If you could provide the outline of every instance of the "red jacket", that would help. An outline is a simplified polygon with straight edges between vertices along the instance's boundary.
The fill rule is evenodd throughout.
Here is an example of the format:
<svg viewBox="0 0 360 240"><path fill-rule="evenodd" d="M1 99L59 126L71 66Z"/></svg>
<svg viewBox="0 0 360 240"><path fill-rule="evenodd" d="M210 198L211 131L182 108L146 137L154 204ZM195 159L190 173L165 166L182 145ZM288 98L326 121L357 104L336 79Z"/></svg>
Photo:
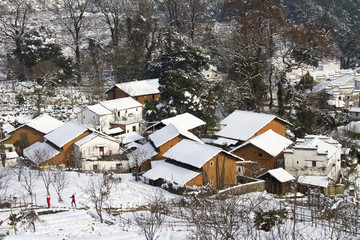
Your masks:
<svg viewBox="0 0 360 240"><path fill-rule="evenodd" d="M75 202L75 195L73 195L69 198L72 198L72 202Z"/></svg>

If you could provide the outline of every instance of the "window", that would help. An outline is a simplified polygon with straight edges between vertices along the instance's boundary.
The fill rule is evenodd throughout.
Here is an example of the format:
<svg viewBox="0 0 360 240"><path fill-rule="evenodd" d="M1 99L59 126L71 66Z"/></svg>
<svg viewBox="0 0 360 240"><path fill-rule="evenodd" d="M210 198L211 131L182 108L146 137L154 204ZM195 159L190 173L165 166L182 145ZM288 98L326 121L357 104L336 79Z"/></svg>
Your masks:
<svg viewBox="0 0 360 240"><path fill-rule="evenodd" d="M118 113L118 116L120 116L120 110Z"/></svg>
<svg viewBox="0 0 360 240"><path fill-rule="evenodd" d="M312 161L312 166L315 167L316 167L316 161Z"/></svg>
<svg viewBox="0 0 360 240"><path fill-rule="evenodd" d="M136 126L133 126L132 129L133 132L136 132Z"/></svg>
<svg viewBox="0 0 360 240"><path fill-rule="evenodd" d="M95 119L95 116L93 116L93 119Z"/></svg>
<svg viewBox="0 0 360 240"><path fill-rule="evenodd" d="M155 95L153 93L152 95L152 99L155 99Z"/></svg>
<svg viewBox="0 0 360 240"><path fill-rule="evenodd" d="M299 161L297 161L297 164L299 164Z"/></svg>
<svg viewBox="0 0 360 240"><path fill-rule="evenodd" d="M358 113L356 113L356 116L358 116Z"/></svg>
<svg viewBox="0 0 360 240"><path fill-rule="evenodd" d="M259 153L258 156L261 157L262 157L262 153Z"/></svg>
<svg viewBox="0 0 360 240"><path fill-rule="evenodd" d="M138 96L137 97L136 95L135 100L138 100Z"/></svg>
<svg viewBox="0 0 360 240"><path fill-rule="evenodd" d="M93 170L98 170L98 165L96 164L93 165Z"/></svg>
<svg viewBox="0 0 360 240"><path fill-rule="evenodd" d="M347 96L348 101L350 98L350 96Z"/></svg>
<svg viewBox="0 0 360 240"><path fill-rule="evenodd" d="M83 117L85 120L85 115Z"/></svg>
<svg viewBox="0 0 360 240"><path fill-rule="evenodd" d="M338 99L341 100L341 96L340 95Z"/></svg>
<svg viewBox="0 0 360 240"><path fill-rule="evenodd" d="M211 168L212 167L213 167L214 164L212 160L210 163Z"/></svg>
<svg viewBox="0 0 360 240"><path fill-rule="evenodd" d="M129 130L127 130L127 133L129 133Z"/></svg>
<svg viewBox="0 0 360 240"><path fill-rule="evenodd" d="M117 163L116 165L116 169L120 169L122 165L121 163Z"/></svg>
<svg viewBox="0 0 360 240"><path fill-rule="evenodd" d="M102 154L104 151L104 147L99 147L99 150Z"/></svg>

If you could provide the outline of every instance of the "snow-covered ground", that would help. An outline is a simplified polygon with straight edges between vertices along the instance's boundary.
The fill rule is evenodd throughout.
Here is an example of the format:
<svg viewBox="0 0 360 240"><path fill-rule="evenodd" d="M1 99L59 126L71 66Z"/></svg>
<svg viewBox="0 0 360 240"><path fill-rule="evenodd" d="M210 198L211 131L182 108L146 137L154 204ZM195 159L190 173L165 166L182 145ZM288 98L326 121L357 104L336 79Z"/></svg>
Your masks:
<svg viewBox="0 0 360 240"><path fill-rule="evenodd" d="M43 183L41 177L37 179L33 187L34 199L34 206L39 215L41 222L35 222L36 232L29 228L25 225L17 224L17 232L15 236L14 230L7 219L11 213L11 209L0 209L0 221L4 221L0 227L0 233L9 234L5 239L145 239L143 234L139 228L134 225L133 216L133 210L146 206L151 198L156 195L162 195L167 201L175 200L179 197L160 188L149 186L140 181L136 182L131 174L121 174L121 182L116 184L112 189L110 198L104 204L106 208L121 208L124 212L116 216L111 216L105 213L105 219L114 224L100 223L93 205L88 196L83 190L88 184L91 178L98 178L99 174L90 174L71 172L66 172L66 178L69 183L62 194L63 202L58 202L57 195L54 189L50 186L51 204L51 208L47 209L46 198L46 191ZM17 204L21 201L30 201L26 191L17 178L17 170L11 170L12 175L6 195L12 199L14 196L18 197ZM171 229L168 224L163 227L159 233L159 239L185 239L189 232L185 229L181 228L171 227ZM71 195L75 193L77 204L76 208L71 207ZM16 207L12 209L13 213L20 211L20 208ZM55 213L41 214L43 212L47 213L49 210Z"/></svg>

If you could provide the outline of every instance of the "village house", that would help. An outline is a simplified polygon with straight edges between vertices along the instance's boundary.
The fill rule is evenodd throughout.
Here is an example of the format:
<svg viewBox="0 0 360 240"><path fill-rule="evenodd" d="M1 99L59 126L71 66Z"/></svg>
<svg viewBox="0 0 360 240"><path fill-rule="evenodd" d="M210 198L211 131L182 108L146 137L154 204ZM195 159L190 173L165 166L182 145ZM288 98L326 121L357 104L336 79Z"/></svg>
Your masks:
<svg viewBox="0 0 360 240"><path fill-rule="evenodd" d="M37 142L29 147L24 149L24 156L33 162L37 165L52 165L73 166L75 165L74 158L74 147L73 143L83 138L92 132L85 126L76 121L69 121L44 136L44 142Z"/></svg>
<svg viewBox="0 0 360 240"><path fill-rule="evenodd" d="M222 129L215 135L223 141L217 141L217 145L224 145L229 144L228 139L233 140L231 143L233 145L238 145L243 143L250 139L263 133L271 129L276 133L280 135L285 137L286 126L290 124L286 121L274 115L262 113L258 113L247 111L236 110L228 116L223 120L219 123L222 125ZM238 143L234 144L235 140Z"/></svg>
<svg viewBox="0 0 360 240"><path fill-rule="evenodd" d="M15 152L6 152L5 155L5 161L3 162L3 166L6 167L15 167L19 164L17 164L17 160L19 156L17 153L18 152L13 151Z"/></svg>
<svg viewBox="0 0 360 240"><path fill-rule="evenodd" d="M163 154L169 150L172 147L184 139L187 139L192 140L198 142L202 142L200 139L190 132L170 123L166 126L159 130L149 135L149 138L151 142L157 151L158 153L157 155L152 158L158 160L163 158Z"/></svg>
<svg viewBox="0 0 360 240"><path fill-rule="evenodd" d="M122 83L120 83L115 85L105 93L107 95L107 99L111 100L112 99L116 99L120 98L131 97L136 100L142 104L144 104L146 100L157 100L160 98L159 83L158 79L149 79L145 80L136 81L138 80Z"/></svg>
<svg viewBox="0 0 360 240"><path fill-rule="evenodd" d="M223 80L222 77L222 73L218 71L216 66L212 65L210 65L209 69L205 70L202 71L202 74L207 81L212 82L218 82Z"/></svg>
<svg viewBox="0 0 360 240"><path fill-rule="evenodd" d="M64 124L60 121L46 114L43 114L31 120L27 123L13 130L8 137L4 138L2 142L6 148L10 151L14 151L14 145L18 147L18 153L22 156L22 149L35 143L36 142L44 142L44 136L53 130Z"/></svg>
<svg viewBox="0 0 360 240"><path fill-rule="evenodd" d="M113 129L110 133L115 135L122 133L139 132L140 128L140 124L142 120L142 105L138 102L130 97L115 99L114 100L104 101L94 105L89 106L77 114L77 120L81 123L94 128L102 132L107 132L112 129Z"/></svg>
<svg viewBox="0 0 360 240"><path fill-rule="evenodd" d="M230 152L237 156L241 157L246 161L250 161L253 163L245 164L244 167L245 171L244 175L251 177L256 177L265 172L269 170L277 168L283 166L284 156L284 150L290 146L293 142L270 129L264 133L252 138L240 145L232 149Z"/></svg>
<svg viewBox="0 0 360 240"><path fill-rule="evenodd" d="M360 76L355 72L351 70L347 70L345 71L338 71L333 75L324 77L324 79L320 77L318 79L319 83L313 88L312 92L315 93L325 92L327 97L327 101L330 106L333 106L334 109L349 109L359 107L359 100L360 86L357 80Z"/></svg>
<svg viewBox="0 0 360 240"><path fill-rule="evenodd" d="M284 152L285 164L285 170L297 178L302 175L309 176L323 176L328 177L335 182L339 180L341 167L341 155L342 151L341 146L338 142L330 137L317 135L308 135L303 139L298 139L293 147L285 150Z"/></svg>
<svg viewBox="0 0 360 240"><path fill-rule="evenodd" d="M124 151L120 146L119 140L106 135L99 132L92 132L92 133L74 143L74 157L76 162L75 166L79 167L83 170L111 170L128 171L127 161L124 161L121 156Z"/></svg>
<svg viewBox="0 0 360 240"><path fill-rule="evenodd" d="M278 168L270 170L269 170L256 178L260 179L265 180L265 190L271 193L284 195L285 193L293 191L291 189L291 184L295 179L292 175L287 172L282 168Z"/></svg>
<svg viewBox="0 0 360 240"><path fill-rule="evenodd" d="M160 185L165 182L180 185L181 187L188 186L203 186L210 185L211 189L216 190L232 186L237 185L237 163L244 160L220 148L190 140L185 139L180 142L171 148L163 155L166 159L166 161L157 161L150 170L143 174L144 178L158 185Z"/></svg>
<svg viewBox="0 0 360 240"><path fill-rule="evenodd" d="M360 107L352 107L354 108L350 108L348 112L350 119L354 121L359 121L360 119Z"/></svg>

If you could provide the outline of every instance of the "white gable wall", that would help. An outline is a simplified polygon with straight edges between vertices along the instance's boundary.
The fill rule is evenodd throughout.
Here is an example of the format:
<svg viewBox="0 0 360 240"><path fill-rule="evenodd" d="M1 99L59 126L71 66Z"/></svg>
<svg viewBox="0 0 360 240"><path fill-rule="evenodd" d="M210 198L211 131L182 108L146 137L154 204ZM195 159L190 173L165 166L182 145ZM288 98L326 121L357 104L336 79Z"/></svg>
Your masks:
<svg viewBox="0 0 360 240"><path fill-rule="evenodd" d="M119 143L116 142L109 139L98 136L94 138L85 143L80 146L75 145L75 153L78 159L86 159L96 157L100 159L103 155L100 151L100 147L103 147L104 150L104 156L109 156L110 154L110 150L112 155L116 154L120 154L123 152L120 149Z"/></svg>
<svg viewBox="0 0 360 240"><path fill-rule="evenodd" d="M296 177L303 175L327 176L337 181L339 177L341 166L341 148L339 148L332 156L328 158L327 154L318 154L317 149L313 148L309 149L294 148L293 150L288 150L284 152L285 166L285 170L291 174ZM312 166L314 161L316 166Z"/></svg>
<svg viewBox="0 0 360 240"><path fill-rule="evenodd" d="M123 121L134 120L141 121L142 119L142 107L134 107L136 108L131 108L123 110L117 111L116 110L116 115L114 120L117 121Z"/></svg>

